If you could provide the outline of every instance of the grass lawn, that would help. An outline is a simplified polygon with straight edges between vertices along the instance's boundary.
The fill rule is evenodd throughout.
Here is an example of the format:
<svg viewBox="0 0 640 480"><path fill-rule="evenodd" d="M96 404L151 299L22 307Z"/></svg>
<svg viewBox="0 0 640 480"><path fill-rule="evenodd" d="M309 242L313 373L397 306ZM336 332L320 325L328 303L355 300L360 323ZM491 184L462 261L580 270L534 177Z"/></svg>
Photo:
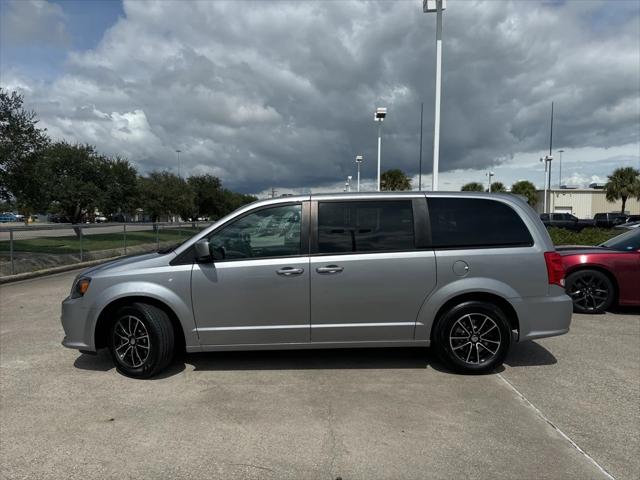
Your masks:
<svg viewBox="0 0 640 480"><path fill-rule="evenodd" d="M550 227L548 230L551 237L555 245L587 245L585 246L597 245L607 240L624 232L624 230L605 229L597 228L586 228L579 232L575 232L565 229L554 227Z"/></svg>
<svg viewBox="0 0 640 480"><path fill-rule="evenodd" d="M14 240L14 252L25 252L59 254L78 253L80 249L80 239L74 236L66 237L44 237L21 240ZM97 234L83 235L82 246L84 251L94 251L124 248L123 233L108 233L106 234ZM160 230L158 237L160 242L172 241L177 243L185 240L199 231L189 228ZM145 231L127 232L126 240L129 247L145 244L154 244L156 240L156 233L151 231ZM2 241L0 245L0 251L8 252L10 248L8 241Z"/></svg>

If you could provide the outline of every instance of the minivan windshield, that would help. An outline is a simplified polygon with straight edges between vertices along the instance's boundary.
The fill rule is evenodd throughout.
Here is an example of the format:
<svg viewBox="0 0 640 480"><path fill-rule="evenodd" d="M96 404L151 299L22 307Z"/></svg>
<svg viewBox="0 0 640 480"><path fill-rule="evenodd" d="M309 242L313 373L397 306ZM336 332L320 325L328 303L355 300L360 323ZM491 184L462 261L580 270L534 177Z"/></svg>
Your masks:
<svg viewBox="0 0 640 480"><path fill-rule="evenodd" d="M636 251L640 250L640 229L636 229L617 236L600 244L599 246L614 250L623 251Z"/></svg>

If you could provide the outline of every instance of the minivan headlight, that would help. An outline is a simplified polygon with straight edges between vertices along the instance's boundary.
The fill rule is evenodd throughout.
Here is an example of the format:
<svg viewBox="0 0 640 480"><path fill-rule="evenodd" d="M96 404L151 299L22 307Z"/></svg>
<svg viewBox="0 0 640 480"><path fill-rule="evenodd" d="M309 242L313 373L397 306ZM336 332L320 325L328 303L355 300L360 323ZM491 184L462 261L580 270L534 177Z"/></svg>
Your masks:
<svg viewBox="0 0 640 480"><path fill-rule="evenodd" d="M82 277L76 281L72 289L71 298L78 298L84 296L88 289L91 281L91 279L87 277Z"/></svg>

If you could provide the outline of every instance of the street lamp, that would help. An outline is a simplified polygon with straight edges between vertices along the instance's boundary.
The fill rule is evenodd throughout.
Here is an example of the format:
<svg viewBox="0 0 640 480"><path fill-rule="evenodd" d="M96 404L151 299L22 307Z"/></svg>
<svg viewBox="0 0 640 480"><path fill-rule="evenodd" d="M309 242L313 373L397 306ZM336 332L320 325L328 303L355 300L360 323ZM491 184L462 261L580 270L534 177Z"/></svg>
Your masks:
<svg viewBox="0 0 640 480"><path fill-rule="evenodd" d="M558 150L559 154L559 183L558 188L562 188L562 155L564 151L563 149Z"/></svg>
<svg viewBox="0 0 640 480"><path fill-rule="evenodd" d="M433 163L432 190L437 192L438 188L439 153L440 127L441 82L442 56L442 13L446 6L446 0L423 0L423 13L431 13L435 12L437 14L436 37L436 71L435 94L435 109L433 155Z"/></svg>
<svg viewBox="0 0 640 480"><path fill-rule="evenodd" d="M548 200L548 190L551 186L551 162L554 158L550 155L546 155L545 157L540 158L540 162L545 162L545 179L544 196L544 200L543 213L550 213L547 212Z"/></svg>
<svg viewBox="0 0 640 480"><path fill-rule="evenodd" d="M381 135L382 123L386 117L387 111L387 107L378 107L375 112L374 119L378 124L378 140L377 163L377 190L380 191L381 189Z"/></svg>
<svg viewBox="0 0 640 480"><path fill-rule="evenodd" d="M351 192L351 181L353 177L350 175L351 176L347 176L347 180L345 184L347 193L348 192Z"/></svg>
<svg viewBox="0 0 640 480"><path fill-rule="evenodd" d="M181 179L181 170L180 157L180 153L183 152L179 149L174 150L177 154L178 171L178 175Z"/></svg>
<svg viewBox="0 0 640 480"><path fill-rule="evenodd" d="M357 166L357 192L360 192L360 168L361 164L364 160L362 155L357 155L355 159Z"/></svg>
<svg viewBox="0 0 640 480"><path fill-rule="evenodd" d="M489 183L488 192L491 192L492 178L495 174L494 172L490 171L489 172L485 174L489 179Z"/></svg>

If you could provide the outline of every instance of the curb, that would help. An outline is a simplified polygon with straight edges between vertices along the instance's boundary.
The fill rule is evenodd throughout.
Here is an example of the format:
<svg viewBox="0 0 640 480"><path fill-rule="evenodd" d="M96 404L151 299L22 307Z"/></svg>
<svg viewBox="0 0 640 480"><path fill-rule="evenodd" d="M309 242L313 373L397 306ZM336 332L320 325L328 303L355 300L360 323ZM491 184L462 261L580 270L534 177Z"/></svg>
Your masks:
<svg viewBox="0 0 640 480"><path fill-rule="evenodd" d="M43 276L66 272L69 271L98 265L121 258L123 256L116 256L112 257L77 263L44 269L31 272L27 272L18 274L4 276L0 277L0 285L31 279Z"/></svg>

